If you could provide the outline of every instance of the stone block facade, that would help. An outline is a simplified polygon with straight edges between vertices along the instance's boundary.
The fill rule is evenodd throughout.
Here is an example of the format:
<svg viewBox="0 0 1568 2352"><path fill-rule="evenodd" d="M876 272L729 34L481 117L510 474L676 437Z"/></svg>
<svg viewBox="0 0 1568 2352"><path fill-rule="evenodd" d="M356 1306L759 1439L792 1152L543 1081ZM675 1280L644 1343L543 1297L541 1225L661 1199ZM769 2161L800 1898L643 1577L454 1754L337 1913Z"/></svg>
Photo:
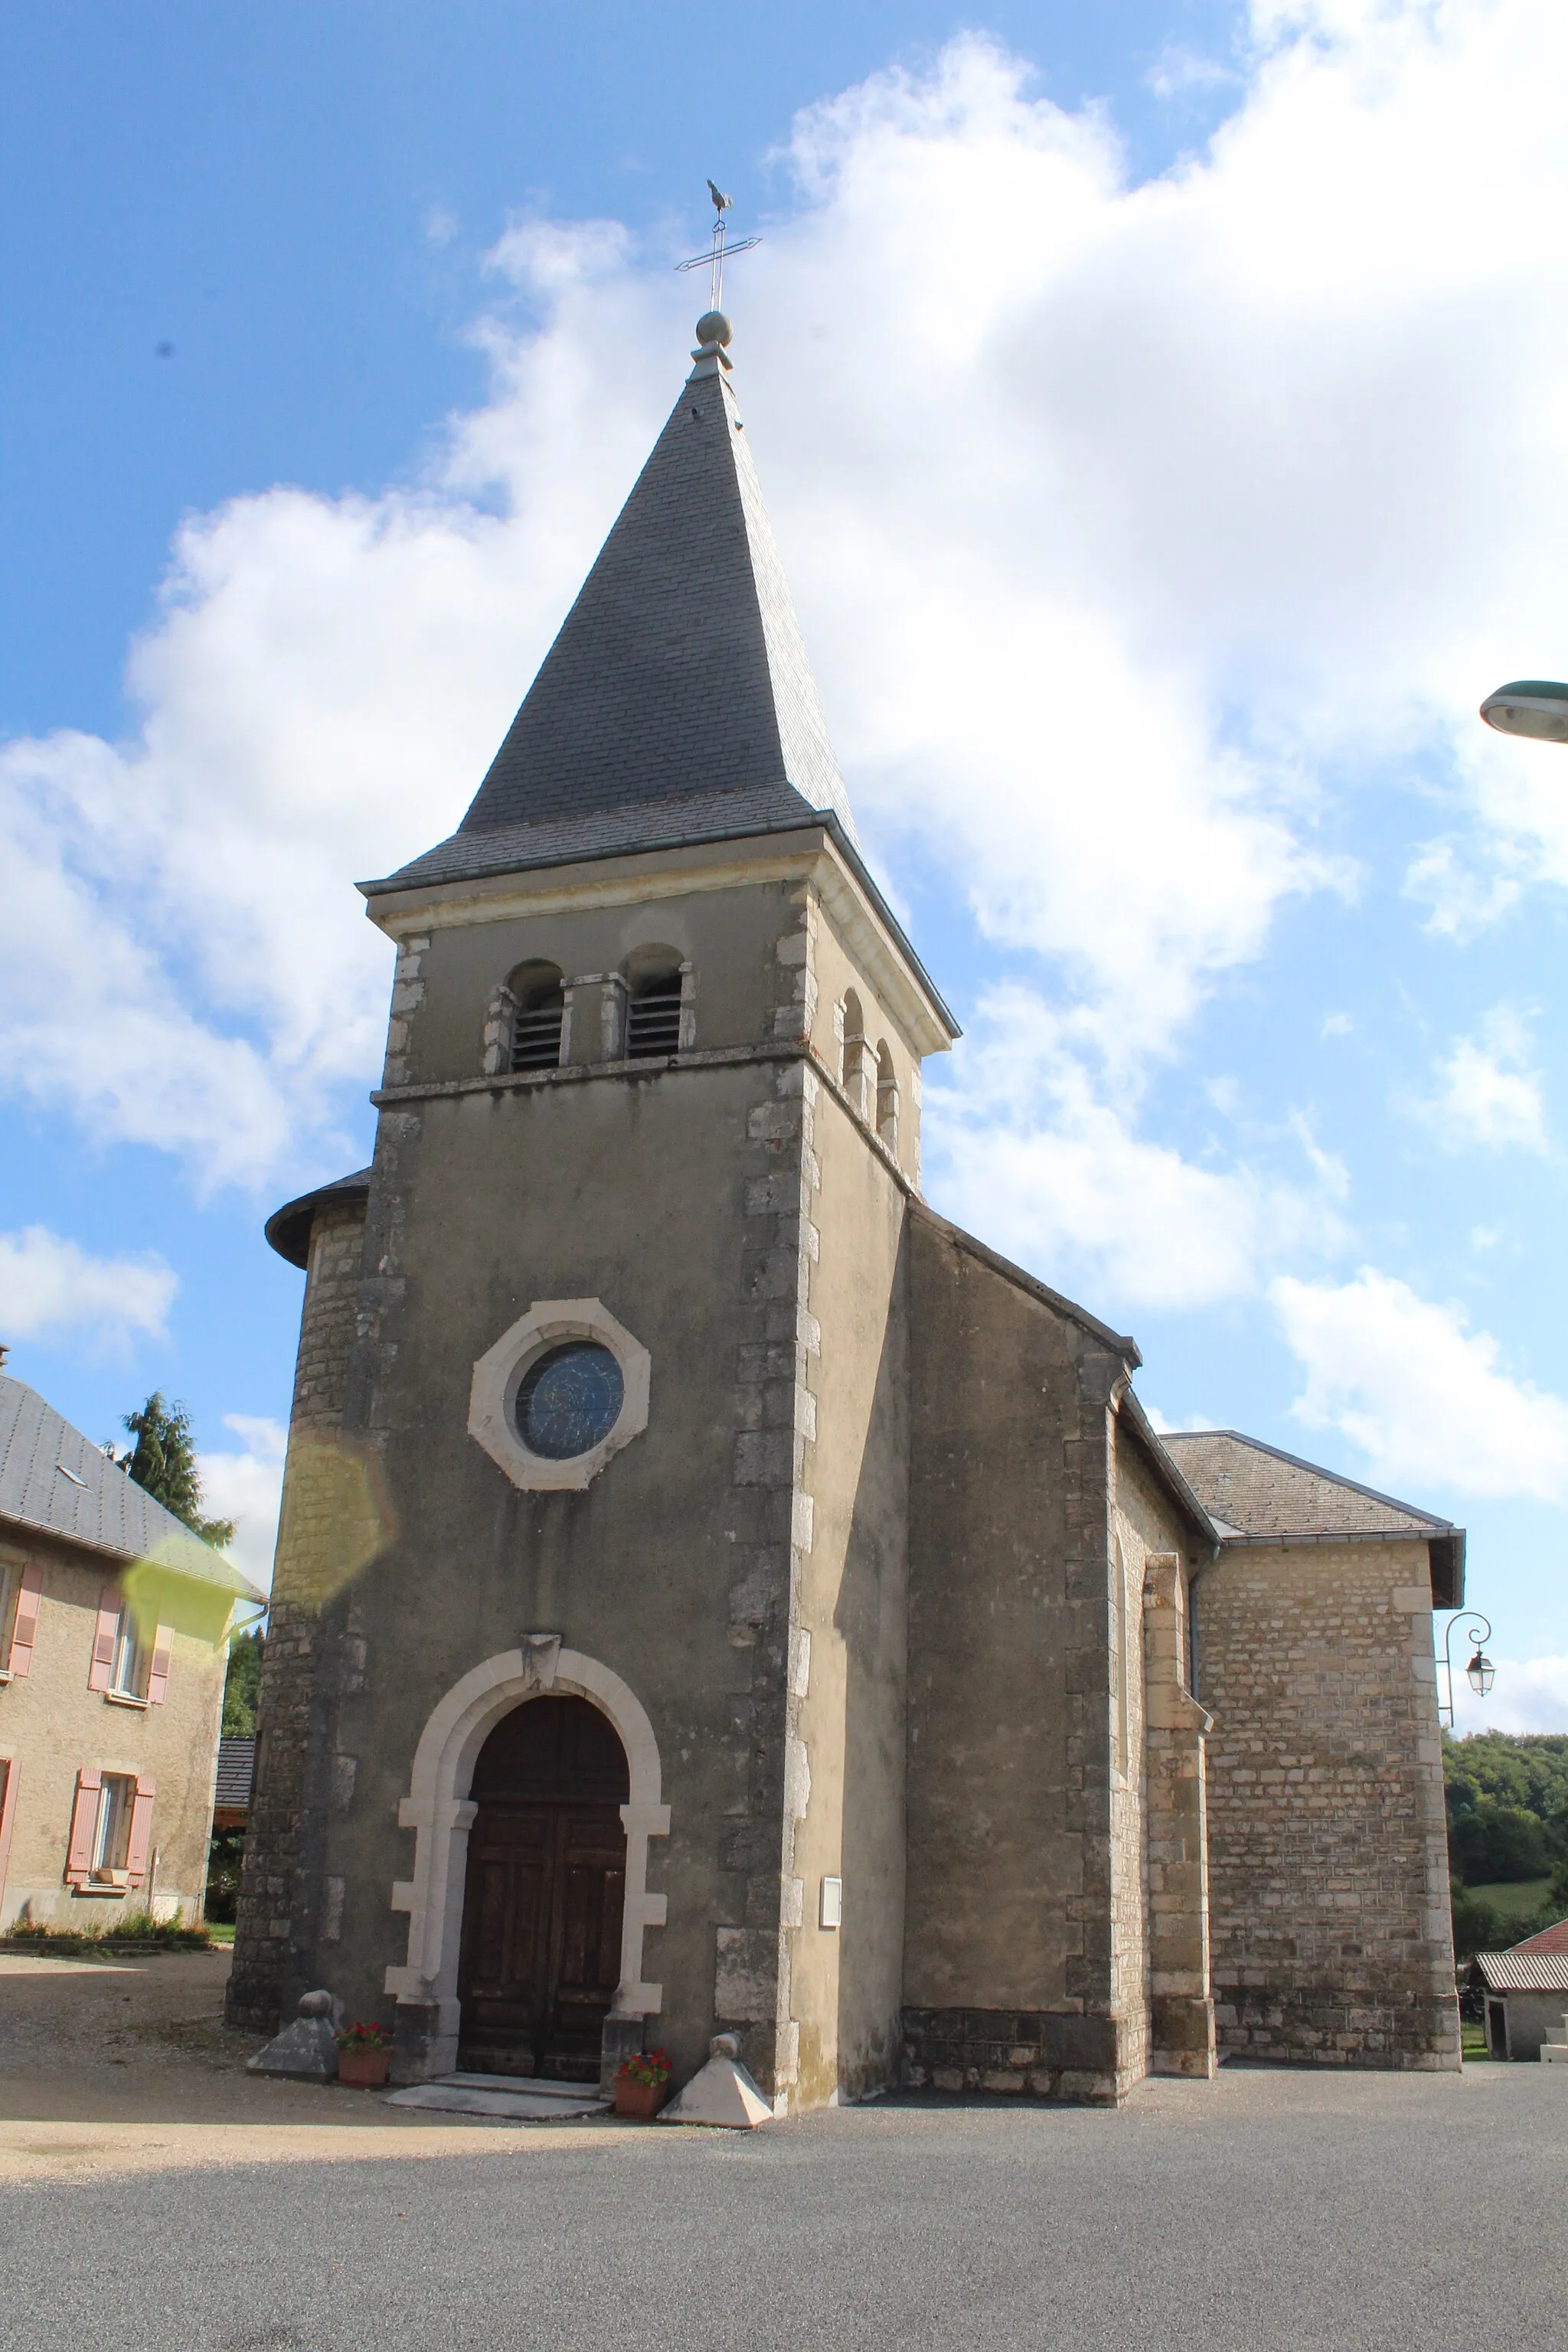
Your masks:
<svg viewBox="0 0 1568 2352"><path fill-rule="evenodd" d="M1447 1897L1447 1864L1426 1544L1413 1538L1321 1543L1231 1544L1196 1582L1197 1689L1214 1721L1206 1755L1212 1969L1219 2046L1224 2053L1298 2063L1431 2069L1458 2063L1458 2037Z"/></svg>

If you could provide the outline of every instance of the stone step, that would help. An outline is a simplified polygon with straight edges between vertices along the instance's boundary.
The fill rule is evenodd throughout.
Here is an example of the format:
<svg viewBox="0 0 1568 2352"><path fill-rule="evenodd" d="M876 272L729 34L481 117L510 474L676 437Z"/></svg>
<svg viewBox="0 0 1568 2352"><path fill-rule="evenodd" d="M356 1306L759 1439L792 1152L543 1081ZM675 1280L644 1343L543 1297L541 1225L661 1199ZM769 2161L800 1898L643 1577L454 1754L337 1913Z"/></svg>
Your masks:
<svg viewBox="0 0 1568 2352"><path fill-rule="evenodd" d="M612 2103L592 2084L565 2084L536 2078L459 2073L405 2087L390 2095L387 2104L436 2111L498 2116L514 2120L564 2120L606 2112Z"/></svg>

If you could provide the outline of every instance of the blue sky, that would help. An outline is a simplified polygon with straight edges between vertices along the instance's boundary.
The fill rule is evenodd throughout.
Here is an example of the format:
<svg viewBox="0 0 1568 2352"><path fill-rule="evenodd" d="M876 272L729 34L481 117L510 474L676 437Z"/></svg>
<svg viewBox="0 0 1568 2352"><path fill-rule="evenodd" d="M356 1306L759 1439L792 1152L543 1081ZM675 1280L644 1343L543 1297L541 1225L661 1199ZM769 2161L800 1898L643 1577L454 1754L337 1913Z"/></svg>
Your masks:
<svg viewBox="0 0 1568 2352"><path fill-rule="evenodd" d="M938 1204L1141 1339L1143 1400L1170 1422L1234 1424L1461 1519L1502 1661L1491 1720L1568 1727L1561 1100L1568 756L1485 737L1474 705L1499 678L1565 667L1562 143L1551 98L1568 65L1568 28L1546 0L1257 0L1253 7L805 5L751 13L596 6L79 6L10 17L0 90L6 214L1 724L0 1328L15 1369L97 1437L156 1383L192 1405L215 1494L263 1548L289 1386L299 1280L259 1240L270 1205L366 1156L389 967L351 886L441 836L462 809L679 385L710 171L765 242L731 278L738 383L831 723L870 851L969 1035L928 1087L927 1186Z"/></svg>

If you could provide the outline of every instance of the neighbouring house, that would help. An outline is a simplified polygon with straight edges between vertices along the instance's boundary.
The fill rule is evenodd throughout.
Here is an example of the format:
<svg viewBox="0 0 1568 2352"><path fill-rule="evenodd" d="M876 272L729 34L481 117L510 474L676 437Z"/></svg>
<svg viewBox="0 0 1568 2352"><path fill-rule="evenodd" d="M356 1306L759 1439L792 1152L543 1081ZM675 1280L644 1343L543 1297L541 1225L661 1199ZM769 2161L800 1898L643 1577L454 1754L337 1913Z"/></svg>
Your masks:
<svg viewBox="0 0 1568 2352"><path fill-rule="evenodd" d="M1514 1948L1475 1956L1471 1979L1484 1988L1488 2044L1493 2058L1537 2061L1549 2031L1560 2026L1568 1999L1568 1949L1542 1953Z"/></svg>
<svg viewBox="0 0 1568 2352"><path fill-rule="evenodd" d="M1548 2037L1560 2032L1568 2001L1568 1918L1502 1951L1476 1955L1471 1966L1469 1983L1484 1991L1488 2046L1492 2057L1500 2059L1539 2061Z"/></svg>
<svg viewBox="0 0 1568 2352"><path fill-rule="evenodd" d="M686 2079L725 2030L779 2113L918 2084L1112 2103L1150 2071L1206 2077L1223 2049L1314 2064L1447 2069L1459 2064L1432 1614L1462 1600L1462 1529L1226 1432L1162 1440L1137 1402L1135 1342L933 1212L921 1194L921 1068L957 1028L861 856L730 381L729 321L710 313L670 417L457 834L363 891L396 956L374 1164L283 1205L268 1237L304 1276L302 1316L228 2013L269 2029L311 1988L393 2024L397 2079L474 2072L591 2079L651 2038Z"/></svg>
<svg viewBox="0 0 1568 2352"><path fill-rule="evenodd" d="M0 1373L0 1929L18 1922L98 1929L129 1908L194 1923L202 1910L229 1635L238 1610L264 1598L226 1559L195 1537L24 1382Z"/></svg>

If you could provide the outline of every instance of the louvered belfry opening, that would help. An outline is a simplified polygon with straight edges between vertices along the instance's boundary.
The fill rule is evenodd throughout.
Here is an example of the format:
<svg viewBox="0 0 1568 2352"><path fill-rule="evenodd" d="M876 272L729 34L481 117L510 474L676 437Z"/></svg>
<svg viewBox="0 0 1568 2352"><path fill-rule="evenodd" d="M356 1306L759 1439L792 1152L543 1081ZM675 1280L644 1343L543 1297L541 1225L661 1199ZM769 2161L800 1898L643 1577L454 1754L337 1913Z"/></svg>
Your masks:
<svg viewBox="0 0 1568 2352"><path fill-rule="evenodd" d="M534 965L513 976L510 984L517 1007L513 1021L510 1068L514 1073L558 1067L561 1058L564 1001L562 975L554 966Z"/></svg>
<svg viewBox="0 0 1568 2352"><path fill-rule="evenodd" d="M650 973L632 982L627 1009L626 1052L630 1057L668 1056L679 1051L682 983L679 969Z"/></svg>

